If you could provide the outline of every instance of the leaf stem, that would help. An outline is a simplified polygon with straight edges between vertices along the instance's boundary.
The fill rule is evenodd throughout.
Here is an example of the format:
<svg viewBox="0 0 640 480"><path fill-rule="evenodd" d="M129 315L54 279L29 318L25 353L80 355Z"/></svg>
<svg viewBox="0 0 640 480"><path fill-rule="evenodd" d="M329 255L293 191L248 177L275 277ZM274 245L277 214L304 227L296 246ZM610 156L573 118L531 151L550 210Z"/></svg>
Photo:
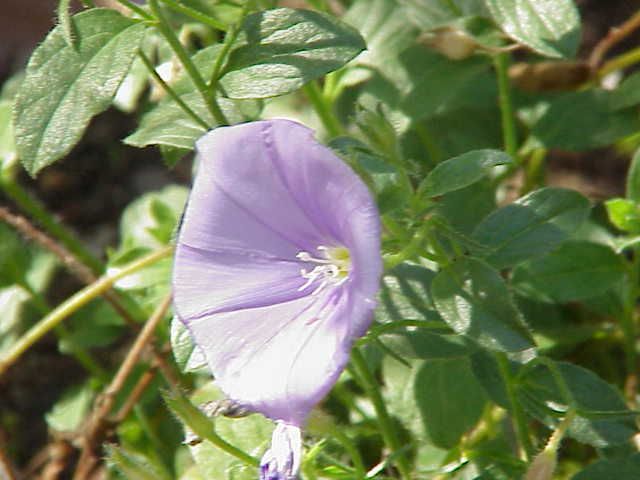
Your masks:
<svg viewBox="0 0 640 480"><path fill-rule="evenodd" d="M220 74L230 51L240 31L240 25L247 13L250 2L247 2L243 7L240 17L235 25L232 26L225 37L222 47L215 60L208 87L209 89L209 95L214 98L216 94L219 80Z"/></svg>
<svg viewBox="0 0 640 480"><path fill-rule="evenodd" d="M189 116L197 123L205 129L207 130L211 127L182 100L179 96L161 77L156 70L148 57L141 51L137 53L153 78L163 89L176 103Z"/></svg>
<svg viewBox="0 0 640 480"><path fill-rule="evenodd" d="M215 18L201 12L186 5L184 5L174 0L159 0L173 10L198 21L215 29L223 31L227 30L227 25Z"/></svg>
<svg viewBox="0 0 640 480"><path fill-rule="evenodd" d="M499 53L494 56L494 66L496 71L499 95L499 103L501 114L504 150L518 163L517 152L517 135L515 125L515 120L513 108L511 90L508 75L508 71L510 60L509 53Z"/></svg>
<svg viewBox="0 0 640 480"><path fill-rule="evenodd" d="M62 244L85 264L95 273L100 273L104 270L101 262L90 252L84 246L70 231L58 221L43 207L41 203L34 199L16 182L6 174L0 177L0 187L11 200L26 213L35 220L48 232L53 236L60 240Z"/></svg>
<svg viewBox="0 0 640 480"><path fill-rule="evenodd" d="M498 352L495 356L499 370L504 382L508 400L514 424L514 428L519 445L520 455L523 461L528 462L533 451L533 447L528 434L528 430L524 416L516 395L513 384L514 380L510 370L508 359L504 353Z"/></svg>
<svg viewBox="0 0 640 480"><path fill-rule="evenodd" d="M255 467L259 466L260 460L245 452L239 448L229 443L217 434L213 424L209 418L178 391L163 396L168 405L193 432L198 436L208 441L225 452L237 458L247 465Z"/></svg>
<svg viewBox="0 0 640 480"><path fill-rule="evenodd" d="M312 80L303 86L303 90L321 121L330 138L341 136L343 129L331 106L326 100L317 82Z"/></svg>
<svg viewBox="0 0 640 480"><path fill-rule="evenodd" d="M387 410L376 381L366 362L364 357L358 348L353 348L351 354L351 360L353 367L353 371L357 374L357 379L369 397L374 407L382 436L387 446L395 457L394 461L402 479L407 480L411 480L411 473L409 465L404 453L400 452L401 448L399 439L391 418Z"/></svg>
<svg viewBox="0 0 640 480"><path fill-rule="evenodd" d="M612 72L626 68L640 62L640 47L639 47L613 58L602 66L597 73L598 78L604 77Z"/></svg>
<svg viewBox="0 0 640 480"><path fill-rule="evenodd" d="M73 339L69 331L62 324L58 324L54 330L59 339L66 341L69 347L68 351L82 367L102 382L106 383L108 377L107 373L88 352L87 350L77 344ZM26 281L19 284L31 297L33 304L40 314L45 315L49 314L51 309L45 298Z"/></svg>
<svg viewBox="0 0 640 480"><path fill-rule="evenodd" d="M408 320L399 320L373 326L364 337L357 340L356 345L358 346L366 344L370 341L388 333L404 330L408 327L414 327L434 330L449 329L442 321L428 320Z"/></svg>
<svg viewBox="0 0 640 480"><path fill-rule="evenodd" d="M66 300L47 315L29 330L15 343L4 357L0 359L0 376L29 348L62 321L93 299L101 295L120 279L127 276L168 256L173 252L173 246L170 245L155 251L125 266L117 272L111 275L105 275L92 284L84 288Z"/></svg>
<svg viewBox="0 0 640 480"><path fill-rule="evenodd" d="M169 44L175 54L178 58L197 89L201 95L209 111L216 122L220 125L228 125L229 123L219 106L216 99L209 96L208 89L206 83L185 49L176 36L158 5L157 0L149 0L149 6L152 12L158 21L156 25Z"/></svg>
<svg viewBox="0 0 640 480"><path fill-rule="evenodd" d="M133 12L137 14L142 18L146 20L153 20L152 16L142 8L129 0L115 0L119 3Z"/></svg>
<svg viewBox="0 0 640 480"><path fill-rule="evenodd" d="M388 271L407 260L409 260L416 256L420 250L428 235L428 231L430 227L429 223L425 221L423 224L414 235L408 245L398 253L389 255L384 258L384 262L385 270Z"/></svg>

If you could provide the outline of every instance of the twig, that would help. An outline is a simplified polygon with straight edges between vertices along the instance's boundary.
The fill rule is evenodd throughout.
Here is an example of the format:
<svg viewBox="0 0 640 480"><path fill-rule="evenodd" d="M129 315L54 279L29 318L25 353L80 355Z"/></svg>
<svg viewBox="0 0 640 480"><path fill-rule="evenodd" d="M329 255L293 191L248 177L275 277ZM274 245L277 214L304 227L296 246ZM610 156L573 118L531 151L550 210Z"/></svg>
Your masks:
<svg viewBox="0 0 640 480"><path fill-rule="evenodd" d="M171 254L173 250L173 246L166 246L147 255L129 264L114 274L104 276L70 297L44 317L32 327L13 344L8 351L0 360L0 376L29 348L66 318L93 299L101 295L115 284L118 280L131 274Z"/></svg>
<svg viewBox="0 0 640 480"><path fill-rule="evenodd" d="M66 440L58 439L48 445L48 461L44 468L40 476L41 480L58 480L65 469L73 451L72 447Z"/></svg>
<svg viewBox="0 0 640 480"><path fill-rule="evenodd" d="M13 227L26 238L34 242L57 257L69 272L86 285L91 285L98 280L93 271L69 250L46 233L38 229L25 217L11 213L6 207L0 207L0 220ZM132 314L126 309L117 293L110 289L103 292L102 296L111 306L114 310L128 325L138 329L139 325ZM176 376L167 363L162 353L157 350L156 346L152 345L152 356L170 387L174 388L179 382Z"/></svg>
<svg viewBox="0 0 640 480"><path fill-rule="evenodd" d="M153 380L155 378L157 370L153 367L143 373L126 400L113 419L114 423L121 423L129 414L147 388Z"/></svg>
<svg viewBox="0 0 640 480"><path fill-rule="evenodd" d="M112 381L101 396L97 399L93 411L90 416L81 440L82 450L74 475L74 480L82 480L87 478L98 462L100 455L96 450L110 424L107 418L115 402L116 396L123 387L128 377L139 360L145 347L149 344L156 328L166 313L171 303L171 295L167 295L150 317L139 334Z"/></svg>
<svg viewBox="0 0 640 480"><path fill-rule="evenodd" d="M591 68L595 70L600 66L607 52L615 45L623 40L637 29L640 28L640 11L638 11L619 26L612 27L604 38L596 45L591 54L588 61Z"/></svg>

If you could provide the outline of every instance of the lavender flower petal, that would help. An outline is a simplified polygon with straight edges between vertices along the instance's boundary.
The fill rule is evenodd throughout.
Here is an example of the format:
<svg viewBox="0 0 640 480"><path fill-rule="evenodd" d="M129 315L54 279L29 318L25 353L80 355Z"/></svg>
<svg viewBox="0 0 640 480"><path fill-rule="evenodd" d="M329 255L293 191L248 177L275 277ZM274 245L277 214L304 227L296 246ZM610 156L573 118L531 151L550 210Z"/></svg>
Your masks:
<svg viewBox="0 0 640 480"><path fill-rule="evenodd" d="M301 427L310 410L325 396L346 365L353 340L364 333L371 320L382 269L379 217L369 191L353 171L328 149L315 141L311 130L288 120L271 120L215 129L197 142L199 167L178 239L173 277L175 313L187 326L205 356L217 383L233 401L278 421L273 444L262 463L262 479L294 479L299 463L299 433L281 429Z"/></svg>
<svg viewBox="0 0 640 480"><path fill-rule="evenodd" d="M299 470L302 445L300 429L296 426L289 425L279 421L272 435L272 446L263 456L260 467L260 480L296 480L297 476L296 472Z"/></svg>

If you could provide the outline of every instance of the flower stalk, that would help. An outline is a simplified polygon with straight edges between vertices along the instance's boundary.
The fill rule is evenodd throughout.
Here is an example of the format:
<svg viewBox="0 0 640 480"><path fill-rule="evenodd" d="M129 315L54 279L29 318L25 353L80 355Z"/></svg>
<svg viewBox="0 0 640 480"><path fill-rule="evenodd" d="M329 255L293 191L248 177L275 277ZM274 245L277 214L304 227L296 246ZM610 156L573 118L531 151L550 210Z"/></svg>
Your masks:
<svg viewBox="0 0 640 480"><path fill-rule="evenodd" d="M4 357L0 359L0 376L2 376L15 361L35 343L65 319L95 298L101 295L109 289L119 280L172 254L174 246L166 246L147 255L127 265L114 274L104 276L85 288L79 291L53 310L29 330L15 343Z"/></svg>
<svg viewBox="0 0 640 480"><path fill-rule="evenodd" d="M367 365L364 357L358 348L354 348L351 353L352 371L355 375L357 380L368 395L375 409L380 430L384 441L394 457L394 462L403 480L411 480L411 470L407 459L401 449L400 441L377 384L376 380Z"/></svg>

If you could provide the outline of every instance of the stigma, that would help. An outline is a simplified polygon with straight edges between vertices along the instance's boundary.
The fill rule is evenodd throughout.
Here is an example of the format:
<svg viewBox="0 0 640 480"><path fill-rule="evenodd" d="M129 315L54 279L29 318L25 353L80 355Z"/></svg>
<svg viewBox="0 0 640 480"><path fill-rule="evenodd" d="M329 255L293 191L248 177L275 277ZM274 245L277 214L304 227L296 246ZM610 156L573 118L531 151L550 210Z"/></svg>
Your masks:
<svg viewBox="0 0 640 480"><path fill-rule="evenodd" d="M310 270L304 268L300 270L300 275L307 281L297 291L302 291L314 286L315 288L312 293L313 296L328 286L339 286L348 280L351 269L351 259L349 250L344 247L328 247L321 245L317 247L318 255L314 256L304 250L297 253L296 258L304 262L317 265Z"/></svg>

